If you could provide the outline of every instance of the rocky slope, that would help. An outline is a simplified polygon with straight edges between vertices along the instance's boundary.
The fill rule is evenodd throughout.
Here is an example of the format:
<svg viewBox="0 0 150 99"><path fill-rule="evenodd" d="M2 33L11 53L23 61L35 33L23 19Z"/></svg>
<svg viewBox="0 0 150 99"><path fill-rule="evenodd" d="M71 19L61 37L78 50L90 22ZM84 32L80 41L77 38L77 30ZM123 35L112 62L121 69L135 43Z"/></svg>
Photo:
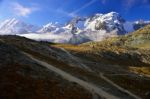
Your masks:
<svg viewBox="0 0 150 99"><path fill-rule="evenodd" d="M83 98L90 99L95 99L95 97L98 99L103 96L108 98L103 93L101 97L101 92L103 92L111 95L111 93L113 97L124 97L126 94L123 93L117 89L116 90L112 85L106 84L105 87L107 88L102 91L101 90L101 87L95 86L94 82L101 81L98 83L105 84L100 78L91 72L89 72L89 69L83 64L76 58L64 50L60 48L56 48L51 46L54 44L49 44L45 42L38 42L30 40L25 38L21 38L16 36L1 36L0 39L0 69L1 73L0 80L0 93L1 91L0 97L3 99L14 99L18 98L27 99L34 99L32 98L41 99L41 98L45 99L49 98L54 99L85 99ZM52 66L53 66L54 70L49 69L42 64L48 64ZM36 60L34 59L41 61L40 65ZM76 82L75 78L79 80L81 82ZM113 88L109 90L105 90L109 87ZM53 72L57 70L60 69L58 72L59 73ZM132 99L132 96L129 95L128 97ZM66 74L62 74L61 72L66 72ZM60 74L64 75L64 77L60 76ZM70 63L68 62L72 60L74 60ZM82 87L86 85L84 84L88 85L86 87ZM32 57L28 56L32 54ZM96 88L94 89L88 89L90 88ZM95 90L100 90L99 92ZM87 87L90 86L89 88ZM95 92L96 91L97 95ZM115 93L114 92L115 89Z"/></svg>
<svg viewBox="0 0 150 99"><path fill-rule="evenodd" d="M150 33L150 26L146 26L146 27L130 34L123 36L111 38L108 39L100 42L92 42L81 44L77 46L69 45L56 45L56 46L64 48L77 57L81 57L80 58L83 62L87 66L97 73L102 72L104 73L104 75L113 81L120 86L136 94L138 94L144 98L144 99L148 99L150 97L148 83L150 83Z"/></svg>
<svg viewBox="0 0 150 99"><path fill-rule="evenodd" d="M30 51L33 55L37 52L36 51L32 51L35 50L40 51L46 54L46 53L42 51L47 50L51 50L51 48L49 47L41 47L45 45L43 45L40 47L34 47L43 44L31 40L14 36L1 36L0 39L0 90L0 98L3 99L14 99L18 98L25 99L53 99L81 99L85 98L88 99L92 99L92 95L91 93L80 86L72 82L70 82L61 77L53 72L42 66L36 63L36 62L26 55L21 52L26 52ZM55 54L52 54L51 57L55 57ZM20 43L24 46L20 48L19 46L21 46ZM62 64L61 63L60 60L58 63ZM34 48L32 50L32 45ZM40 53L37 53L38 54L40 55ZM53 62L55 61L50 60Z"/></svg>
<svg viewBox="0 0 150 99"><path fill-rule="evenodd" d="M25 98L31 99L35 98L39 99L43 98L45 99L49 98L54 99L60 98L58 99L85 99L83 98L90 99L96 99L94 98L100 99L106 97L109 99L108 97L114 99L114 97L128 97L129 99L133 99L131 98L135 97L129 94L126 96L127 93L121 90L117 91L119 90L111 84L107 83L108 82L104 80L94 73L91 72L91 69L84 65L80 59L69 53L69 52L62 48L59 48L52 46L56 44L50 44L46 42L38 42L24 38L23 38L16 36L0 36L0 40L1 60L0 66L1 66L0 70L2 74L1 75L0 83L1 87L0 88L0 93L1 91L0 97L4 99L15 99L19 97L20 98L27 99ZM46 67L50 65L53 69L48 69L51 67ZM103 90L102 87L106 87ZM110 88L109 90L107 89Z"/></svg>
<svg viewBox="0 0 150 99"><path fill-rule="evenodd" d="M78 45L61 44L45 42L41 41L40 42L17 36L0 36L0 79L0 98L5 99L17 99L15 98L32 99L34 98L39 99L45 99L49 98L54 99L98 99L102 98L111 96L112 97L132 99L138 99L140 96L144 99L149 99L150 95L149 91L150 89L149 85L150 81L150 26L146 26L146 27L130 34L123 36L116 37L107 39L103 41L99 42L90 42ZM45 67L50 65L54 69L49 69ZM74 79L76 78L79 82L75 82ZM88 87L85 88L85 83ZM58 70L62 72L58 73ZM105 93L106 97L105 95L101 93Z"/></svg>

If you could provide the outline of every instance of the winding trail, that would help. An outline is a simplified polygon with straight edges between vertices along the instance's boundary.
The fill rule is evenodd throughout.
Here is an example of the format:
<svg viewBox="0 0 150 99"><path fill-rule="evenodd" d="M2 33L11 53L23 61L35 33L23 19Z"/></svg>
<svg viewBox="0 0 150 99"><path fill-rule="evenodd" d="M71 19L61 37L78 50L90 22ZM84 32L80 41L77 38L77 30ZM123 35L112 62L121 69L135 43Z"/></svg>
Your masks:
<svg viewBox="0 0 150 99"><path fill-rule="evenodd" d="M100 72L100 77L106 81L110 84L114 86L118 89L122 91L123 92L127 93L128 94L136 99L141 99L141 98L137 96L125 89L119 86L110 80L101 73Z"/></svg>
<svg viewBox="0 0 150 99"><path fill-rule="evenodd" d="M136 99L141 99L139 96L135 95L129 91L119 86L113 82L103 75L103 73L100 73L100 78L104 79L103 80L107 82L111 85L115 87L121 91L128 94L130 96ZM69 52L63 48L59 48L69 55L72 59L77 60L77 62L81 61L76 57L74 56ZM83 64L81 63L83 62L80 62L83 67L88 70L90 71L92 70L89 68L87 68L89 67ZM129 75L127 74L119 74L122 75ZM117 75L118 75L118 74L117 73Z"/></svg>
<svg viewBox="0 0 150 99"><path fill-rule="evenodd" d="M122 98L109 93L103 90L101 90L103 89L93 84L78 78L60 69L45 62L40 60L29 54L25 52L21 52L37 63L42 66L43 66L59 75L63 78L71 82L74 82L81 86L85 89L89 91L93 95L93 99L98 99L98 97L101 97L103 99L122 99ZM107 82L111 85L115 87L122 92L123 92L129 95L131 99L141 99L141 98L135 95L127 90L124 89L113 82L107 78L101 73L100 72L100 76L99 74L100 78L101 78Z"/></svg>
<svg viewBox="0 0 150 99"><path fill-rule="evenodd" d="M95 95L97 95L105 99L120 99L119 97L112 95L104 91L100 88L95 85L92 84L82 80L78 78L71 75L72 74L67 73L64 71L49 64L33 57L33 56L24 52L22 53L24 54L34 61L40 65L41 65L54 72L58 74L63 78L71 82L74 82L78 84L84 88L89 91L93 94L94 94L95 97L96 97Z"/></svg>
<svg viewBox="0 0 150 99"><path fill-rule="evenodd" d="M136 99L141 99L139 96L135 95L129 91L119 86L113 82L103 75L103 73L100 73L100 78L101 78L110 84L114 86L121 91L128 94L129 95L135 98ZM73 56L73 55L63 48L59 48L62 50L66 53L73 59L77 61L80 61L77 57ZM83 67L88 70L91 71L91 69L87 66L83 64L80 62ZM119 74L122 75L129 75L127 74Z"/></svg>
<svg viewBox="0 0 150 99"><path fill-rule="evenodd" d="M82 67L83 68L89 71L91 71L91 69L82 63L78 58L74 56L69 52L65 49L64 48L60 48L61 50L65 52L68 56L78 63L80 63L80 64Z"/></svg>

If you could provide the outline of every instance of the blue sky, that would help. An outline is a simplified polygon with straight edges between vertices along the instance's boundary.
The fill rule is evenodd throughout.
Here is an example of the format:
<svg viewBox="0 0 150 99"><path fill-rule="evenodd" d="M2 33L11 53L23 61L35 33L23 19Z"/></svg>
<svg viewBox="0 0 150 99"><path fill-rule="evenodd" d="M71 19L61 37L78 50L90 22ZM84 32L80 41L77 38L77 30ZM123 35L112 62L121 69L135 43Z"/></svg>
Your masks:
<svg viewBox="0 0 150 99"><path fill-rule="evenodd" d="M45 23L52 22L58 22L62 24L63 24L67 22L71 19L76 16L80 16L82 17L86 16L90 16L96 13L107 13L113 11L115 11L121 14L121 16L127 20L132 21L134 21L140 19L146 20L150 20L150 0L0 0L0 21L11 18L17 18L28 22L29 23L40 25L47 24Z"/></svg>

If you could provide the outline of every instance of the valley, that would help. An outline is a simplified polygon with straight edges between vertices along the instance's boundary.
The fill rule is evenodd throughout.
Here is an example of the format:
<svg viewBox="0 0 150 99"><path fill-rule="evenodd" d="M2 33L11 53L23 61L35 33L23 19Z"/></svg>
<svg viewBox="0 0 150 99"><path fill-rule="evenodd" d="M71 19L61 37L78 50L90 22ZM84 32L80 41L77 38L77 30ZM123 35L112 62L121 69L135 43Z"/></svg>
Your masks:
<svg viewBox="0 0 150 99"><path fill-rule="evenodd" d="M122 36L110 38L102 41L97 41L87 42L82 44L76 45L68 44L52 43L44 41L36 41L23 37L12 35L6 35L0 36L0 68L1 76L0 87L1 97L5 99L15 99L19 97L23 99L34 99L32 98L41 99L41 98L46 99L50 98L55 99L59 98L60 99L99 99L103 98L110 99L149 99L150 95L149 93L150 87L149 88L150 78L150 45L149 47L150 39L150 26L147 26L132 33Z"/></svg>

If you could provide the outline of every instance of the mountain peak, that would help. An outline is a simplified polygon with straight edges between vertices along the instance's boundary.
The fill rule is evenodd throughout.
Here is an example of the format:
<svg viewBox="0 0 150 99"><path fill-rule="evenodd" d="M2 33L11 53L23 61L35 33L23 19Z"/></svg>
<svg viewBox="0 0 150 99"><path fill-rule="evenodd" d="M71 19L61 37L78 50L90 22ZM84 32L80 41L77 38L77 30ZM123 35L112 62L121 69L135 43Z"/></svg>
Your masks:
<svg viewBox="0 0 150 99"><path fill-rule="evenodd" d="M48 28L52 27L56 28L57 26L56 25L58 24L54 24L51 22L43 26L43 28Z"/></svg>
<svg viewBox="0 0 150 99"><path fill-rule="evenodd" d="M4 21L7 21L12 22L16 21L20 21L18 19L14 18L11 18Z"/></svg>
<svg viewBox="0 0 150 99"><path fill-rule="evenodd" d="M16 34L20 34L27 33L35 31L38 27L34 26L35 25L28 24L22 21L15 18L11 18L13 19L8 19L0 23L0 34L12 34L10 35Z"/></svg>
<svg viewBox="0 0 150 99"><path fill-rule="evenodd" d="M86 30L90 30L94 31L101 30L106 30L107 32L117 29L119 32L122 31L120 32L124 31L123 27L123 23L125 22L123 18L116 12L109 12L111 13L103 14L97 14L94 16L87 19L85 23Z"/></svg>
<svg viewBox="0 0 150 99"><path fill-rule="evenodd" d="M119 15L119 13L113 11L106 14L113 15L114 16L115 15Z"/></svg>
<svg viewBox="0 0 150 99"><path fill-rule="evenodd" d="M51 23L49 23L45 25L39 30L37 32L41 33L45 33L50 32L57 30L58 26L59 27L56 21L56 23L49 22Z"/></svg>

